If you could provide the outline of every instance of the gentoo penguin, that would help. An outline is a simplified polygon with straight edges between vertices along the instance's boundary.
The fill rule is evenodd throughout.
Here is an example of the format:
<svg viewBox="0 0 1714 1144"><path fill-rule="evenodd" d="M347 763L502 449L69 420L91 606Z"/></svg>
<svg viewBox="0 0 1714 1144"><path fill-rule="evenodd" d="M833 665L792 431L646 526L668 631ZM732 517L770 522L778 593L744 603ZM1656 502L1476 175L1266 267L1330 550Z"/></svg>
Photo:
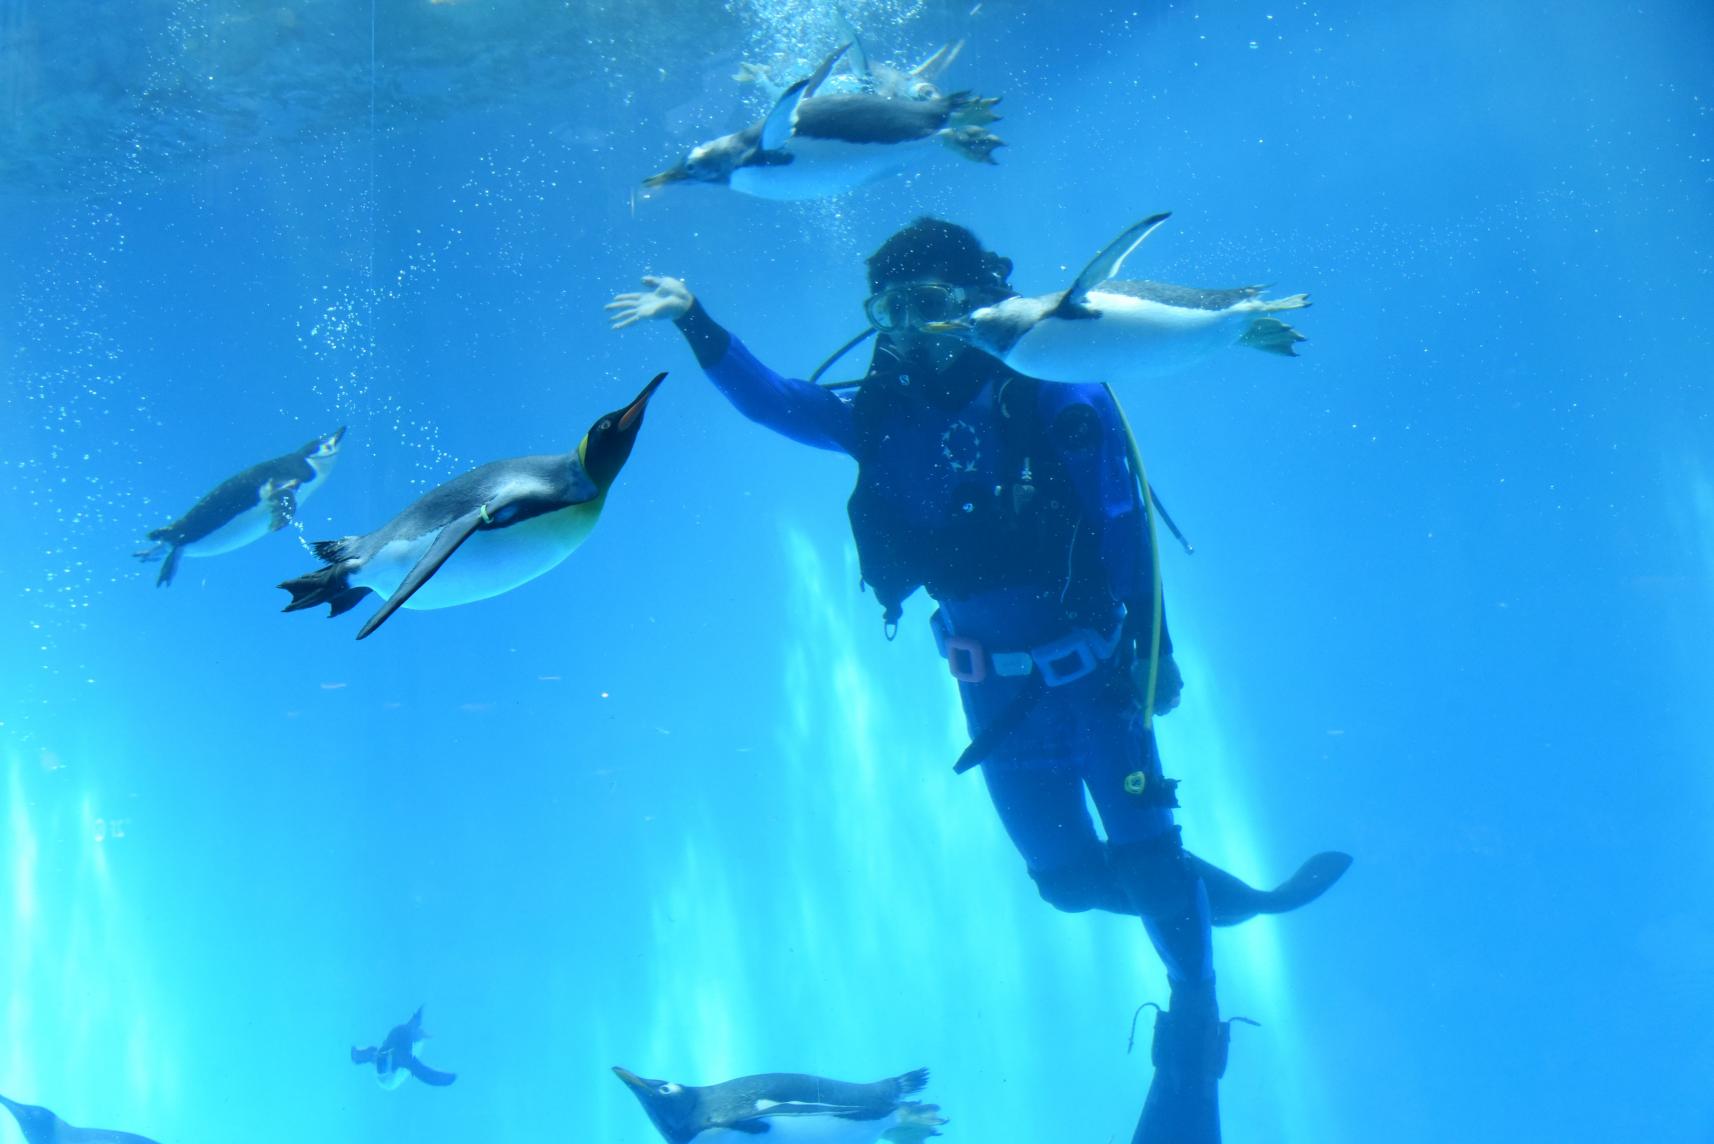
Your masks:
<svg viewBox="0 0 1714 1144"><path fill-rule="evenodd" d="M1235 344L1295 357L1294 343L1305 340L1295 329L1270 314L1310 306L1306 293L1271 301L1258 297L1264 287L1252 286L1215 290L1117 278L1125 259L1169 216L1164 212L1133 225L1103 250L1065 291L1030 297L1018 296L974 311L967 320L932 324L924 328L936 333L963 333L974 344L1026 376L1060 383L1126 382L1174 373Z"/></svg>
<svg viewBox="0 0 1714 1144"><path fill-rule="evenodd" d="M253 466L219 484L174 523L147 534L154 546L135 555L146 562L166 556L156 582L157 586L170 585L182 556L206 557L230 552L290 523L299 507L319 486L335 462L345 430L344 426L329 435L312 440L296 451Z"/></svg>
<svg viewBox="0 0 1714 1144"><path fill-rule="evenodd" d="M66 1123L46 1108L21 1104L0 1095L0 1105L4 1105L14 1117L27 1144L157 1144L153 1140L136 1134L114 1130L79 1128Z"/></svg>
<svg viewBox="0 0 1714 1144"><path fill-rule="evenodd" d="M352 1048L349 1053L353 1064L373 1064L379 1085L388 1089L398 1088L407 1073L432 1086L447 1086L455 1081L456 1075L431 1068L416 1057L416 1050L429 1035L422 1030L422 1007L419 1007L409 1021L390 1030L380 1047Z"/></svg>
<svg viewBox="0 0 1714 1144"><path fill-rule="evenodd" d="M572 453L508 459L484 465L432 490L376 531L311 545L327 567L278 585L293 594L286 613L326 603L332 617L346 612L372 590L386 601L358 631L358 640L369 636L400 606L434 610L500 595L553 569L581 545L598 520L608 492L631 453L648 402L666 374L658 374L628 406L599 418Z"/></svg>
<svg viewBox="0 0 1714 1144"><path fill-rule="evenodd" d="M901 1100L921 1090L929 1080L926 1068L874 1083L850 1083L801 1074L777 1073L744 1077L710 1086L692 1086L641 1077L617 1066L613 1071L629 1086L664 1139L673 1144L730 1144L764 1135L775 1144L868 1144L880 1140L909 1144L940 1134L937 1127L947 1122L936 1105Z"/></svg>
<svg viewBox="0 0 1714 1144"><path fill-rule="evenodd" d="M993 163L992 153L1003 142L984 128L997 119L991 109L997 101L962 93L917 100L860 92L819 96L815 93L845 50L844 46L824 61L813 75L788 87L765 119L741 131L698 145L679 165L643 180L649 189L685 181L727 185L742 193L773 200L806 200L836 195L903 170L945 145L973 161Z"/></svg>
<svg viewBox="0 0 1714 1144"><path fill-rule="evenodd" d="M842 36L849 41L848 56L849 72L829 76L822 89L828 93L867 92L898 99L923 100L938 98L943 94L936 83L963 50L963 40L945 44L926 60L907 71L876 60L866 50L859 34L842 13L836 11L834 15ZM753 84L765 93L770 100L777 100L787 86L775 82L766 66L742 62L733 78L740 83Z"/></svg>

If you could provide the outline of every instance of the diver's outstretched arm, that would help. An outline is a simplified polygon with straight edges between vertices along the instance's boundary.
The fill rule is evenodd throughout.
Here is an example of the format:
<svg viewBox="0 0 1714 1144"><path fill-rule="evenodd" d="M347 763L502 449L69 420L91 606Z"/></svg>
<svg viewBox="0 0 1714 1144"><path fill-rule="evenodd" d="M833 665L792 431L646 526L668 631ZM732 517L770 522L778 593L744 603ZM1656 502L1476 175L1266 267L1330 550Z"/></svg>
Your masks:
<svg viewBox="0 0 1714 1144"><path fill-rule="evenodd" d="M681 280L646 275L642 283L652 289L647 293L621 293L607 306L614 329L623 329L647 319L670 319L680 329L708 377L745 417L799 442L819 448L852 454L857 440L851 407L833 391L800 379L784 377L758 360L705 310Z"/></svg>

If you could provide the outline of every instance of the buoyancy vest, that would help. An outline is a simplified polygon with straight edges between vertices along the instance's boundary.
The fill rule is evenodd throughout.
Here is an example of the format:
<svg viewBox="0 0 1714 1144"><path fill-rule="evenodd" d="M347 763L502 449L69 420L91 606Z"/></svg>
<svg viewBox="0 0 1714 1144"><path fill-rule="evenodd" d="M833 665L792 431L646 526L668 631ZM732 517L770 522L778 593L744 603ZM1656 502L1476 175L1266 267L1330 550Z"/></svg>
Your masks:
<svg viewBox="0 0 1714 1144"><path fill-rule="evenodd" d="M1048 423L1043 415L1042 385L973 350L962 356L929 387L913 385L908 374L876 367L854 397L858 478L847 506L864 581L882 604L889 637L901 615L903 601L921 586L938 599L956 599L1003 587L1051 588L1065 603L1068 615L1097 615L1113 607L1100 559L1100 509L1081 505L1067 466L1067 452L1094 446L1079 436L1101 432L1089 405L1067 404Z"/></svg>

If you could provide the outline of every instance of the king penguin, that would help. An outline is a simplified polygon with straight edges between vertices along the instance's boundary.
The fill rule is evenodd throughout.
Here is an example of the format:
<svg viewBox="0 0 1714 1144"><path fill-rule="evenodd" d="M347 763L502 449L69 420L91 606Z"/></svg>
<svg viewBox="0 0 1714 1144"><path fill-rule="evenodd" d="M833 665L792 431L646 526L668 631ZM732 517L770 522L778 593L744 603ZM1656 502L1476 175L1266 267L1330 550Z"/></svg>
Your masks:
<svg viewBox="0 0 1714 1144"><path fill-rule="evenodd" d="M748 1076L709 1086L692 1086L641 1077L617 1066L613 1071L635 1094L658 1131L669 1144L733 1144L765 1134L774 1144L869 1144L882 1140L900 1144L914 1144L938 1134L938 1126L947 1123L936 1105L901 1100L927 1086L928 1072L925 1068L874 1083L850 1083L802 1074L779 1073Z"/></svg>
<svg viewBox="0 0 1714 1144"><path fill-rule="evenodd" d="M377 1075L377 1082L384 1088L393 1089L402 1084L407 1072L428 1085L442 1087L453 1084L456 1074L439 1071L423 1063L416 1055L417 1049L429 1035L422 1030L422 1008L420 1005L408 1022L391 1029L379 1047L351 1048L351 1062L358 1065L373 1064Z"/></svg>
<svg viewBox="0 0 1714 1144"><path fill-rule="evenodd" d="M205 557L228 553L292 522L298 507L317 489L335 462L345 431L343 427L330 434L314 439L295 451L253 466L220 483L174 523L147 534L154 546L135 555L146 562L165 557L156 586L170 585L183 555Z"/></svg>
<svg viewBox="0 0 1714 1144"><path fill-rule="evenodd" d="M1271 314L1310 306L1306 293L1270 301L1259 297L1264 287L1248 286L1215 290L1117 278L1127 257L1171 215L1162 212L1132 226L1107 246L1065 291L1037 296L1017 296L974 311L966 321L931 324L930 332L964 334L974 344L1022 374L1042 380L1067 383L1132 382L1177 372L1236 344L1292 357L1303 335Z"/></svg>
<svg viewBox="0 0 1714 1144"><path fill-rule="evenodd" d="M115 1130L80 1128L66 1123L47 1108L20 1104L0 1095L0 1105L4 1105L14 1117L27 1144L157 1144L153 1140L136 1134Z"/></svg>
<svg viewBox="0 0 1714 1144"><path fill-rule="evenodd" d="M810 77L788 86L765 119L742 130L698 145L678 165L644 180L644 187L657 188L681 181L725 185L741 193L773 200L809 200L841 194L912 166L944 146L975 162L993 163L992 152L1004 143L985 128L997 119L991 109L997 101L962 92L921 99L900 98L868 91L816 96L836 61L850 48L849 43L830 55Z"/></svg>
<svg viewBox="0 0 1714 1144"><path fill-rule="evenodd" d="M328 566L278 585L292 594L286 613L327 603L332 617L350 610L372 590L386 601L361 627L356 638L365 639L402 605L421 610L448 607L501 595L553 569L581 545L597 522L609 491L632 451L649 400L667 374L658 374L628 406L600 417L571 453L517 458L485 464L431 491L376 531L311 546Z"/></svg>

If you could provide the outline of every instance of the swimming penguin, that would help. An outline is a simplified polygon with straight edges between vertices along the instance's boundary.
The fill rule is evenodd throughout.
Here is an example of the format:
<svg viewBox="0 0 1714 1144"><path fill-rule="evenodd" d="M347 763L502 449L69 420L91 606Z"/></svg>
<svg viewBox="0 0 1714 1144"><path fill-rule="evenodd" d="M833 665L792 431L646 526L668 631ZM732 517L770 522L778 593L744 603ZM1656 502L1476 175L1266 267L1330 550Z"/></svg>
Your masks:
<svg viewBox="0 0 1714 1144"><path fill-rule="evenodd" d="M390 1030L380 1047L351 1048L351 1062L358 1065L373 1064L377 1075L377 1081L384 1088L393 1089L402 1084L407 1073L432 1086L442 1087L454 1083L456 1075L431 1068L416 1057L416 1050L429 1035L422 1030L422 1008L420 1005L409 1021Z"/></svg>
<svg viewBox="0 0 1714 1144"><path fill-rule="evenodd" d="M369 636L400 606L434 610L500 595L553 569L581 545L595 525L612 484L629 457L649 401L666 374L658 374L628 406L600 418L571 453L516 458L486 464L432 490L376 531L311 545L327 567L278 585L292 594L286 613L327 603L332 617L348 611L373 590L386 601L358 632L358 640Z"/></svg>
<svg viewBox="0 0 1714 1144"><path fill-rule="evenodd" d="M147 534L154 546L135 555L145 563L166 556L156 582L158 587L171 584L182 556L206 557L230 552L292 522L298 507L319 487L336 460L345 430L344 426L329 435L310 441L296 451L253 466L219 484L174 523Z"/></svg>
<svg viewBox="0 0 1714 1144"><path fill-rule="evenodd" d="M640 1077L618 1066L613 1071L635 1094L658 1131L671 1144L727 1144L764 1135L777 1144L869 1144L878 1140L911 1144L939 1135L938 1126L947 1123L936 1105L904 1101L900 1098L920 1091L928 1082L926 1068L874 1083L850 1083L801 1074L778 1073L749 1076L709 1086L691 1086Z"/></svg>
<svg viewBox="0 0 1714 1144"><path fill-rule="evenodd" d="M44 1107L25 1105L0 1096L0 1105L4 1105L14 1117L27 1144L156 1144L154 1140L132 1133L111 1130L80 1128L68 1124Z"/></svg>
<svg viewBox="0 0 1714 1144"><path fill-rule="evenodd" d="M945 44L926 60L907 71L875 60L868 54L858 33L841 12L835 12L835 18L841 33L850 43L847 56L850 73L830 75L821 88L828 94L844 92L867 92L898 99L923 100L938 98L942 94L937 84L940 77L955 60L965 46L962 40ZM741 84L754 84L771 100L777 100L787 86L774 82L767 66L742 62L733 78Z"/></svg>
<svg viewBox="0 0 1714 1144"><path fill-rule="evenodd" d="M974 161L993 163L992 152L1004 143L984 127L997 119L991 109L997 101L961 93L920 100L901 99L868 92L815 95L848 45L827 58L812 76L789 86L763 121L695 147L680 164L644 180L644 187L655 188L678 182L724 184L741 193L774 200L807 200L840 194L904 169L926 158L936 147L945 146Z"/></svg>
<svg viewBox="0 0 1714 1144"><path fill-rule="evenodd" d="M1310 306L1306 293L1271 301L1258 297L1265 287L1251 286L1214 290L1116 278L1126 258L1169 216L1164 212L1133 225L1103 250L1065 291L1031 297L1014 297L974 311L967 320L927 324L928 332L964 334L974 344L1024 375L1048 381L1080 383L1134 381L1177 372L1235 344L1292 357L1303 335L1271 314Z"/></svg>
<svg viewBox="0 0 1714 1144"><path fill-rule="evenodd" d="M858 31L840 10L833 14L843 37L849 42L848 57L852 75L858 89L891 98L918 100L938 98L941 94L935 82L963 49L963 40L944 45L928 59L907 72L874 60L866 50Z"/></svg>

